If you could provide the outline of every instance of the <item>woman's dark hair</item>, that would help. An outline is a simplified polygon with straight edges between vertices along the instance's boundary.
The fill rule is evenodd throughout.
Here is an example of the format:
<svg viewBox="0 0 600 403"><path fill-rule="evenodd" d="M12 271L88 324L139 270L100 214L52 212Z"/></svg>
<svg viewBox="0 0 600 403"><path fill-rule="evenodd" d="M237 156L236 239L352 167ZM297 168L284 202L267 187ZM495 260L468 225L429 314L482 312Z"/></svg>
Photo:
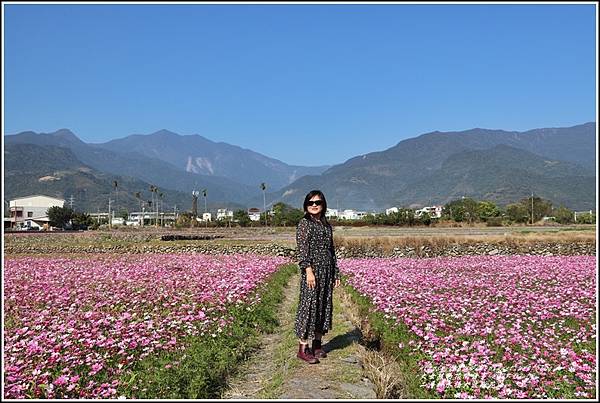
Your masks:
<svg viewBox="0 0 600 403"><path fill-rule="evenodd" d="M309 200L313 197L318 195L323 202L322 207L320 219L321 222L326 225L331 226L326 217L325 214L327 210L327 202L325 197L323 193L319 190L311 190L305 197L303 205L304 214L304 218L312 219L311 215L308 211Z"/></svg>

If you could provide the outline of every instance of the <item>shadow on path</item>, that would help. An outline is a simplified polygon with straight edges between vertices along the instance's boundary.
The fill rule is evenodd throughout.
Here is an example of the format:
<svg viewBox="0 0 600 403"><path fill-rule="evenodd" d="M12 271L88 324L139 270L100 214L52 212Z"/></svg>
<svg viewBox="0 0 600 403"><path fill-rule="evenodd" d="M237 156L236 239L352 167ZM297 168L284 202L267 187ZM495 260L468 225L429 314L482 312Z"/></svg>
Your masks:
<svg viewBox="0 0 600 403"><path fill-rule="evenodd" d="M329 352L333 350L342 349L350 345L354 342L360 343L362 339L362 332L358 327L354 327L351 331L349 331L344 334L336 336L323 345L323 349L327 352Z"/></svg>

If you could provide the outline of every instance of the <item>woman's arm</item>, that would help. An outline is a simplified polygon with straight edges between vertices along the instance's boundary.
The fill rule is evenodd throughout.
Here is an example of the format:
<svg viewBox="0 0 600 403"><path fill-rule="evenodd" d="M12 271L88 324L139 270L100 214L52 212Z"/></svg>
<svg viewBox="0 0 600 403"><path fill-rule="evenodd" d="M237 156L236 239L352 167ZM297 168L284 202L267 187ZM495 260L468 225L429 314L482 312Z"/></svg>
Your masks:
<svg viewBox="0 0 600 403"><path fill-rule="evenodd" d="M307 267L310 267L312 263L310 256L309 237L309 224L306 219L301 219L297 227L296 237L297 247L297 251L299 263L298 264L300 268L301 272L305 272Z"/></svg>
<svg viewBox="0 0 600 403"><path fill-rule="evenodd" d="M336 253L335 255L335 250L333 238L333 228L331 228L330 250L335 270L335 279L336 281L340 279L339 266L338 268Z"/></svg>

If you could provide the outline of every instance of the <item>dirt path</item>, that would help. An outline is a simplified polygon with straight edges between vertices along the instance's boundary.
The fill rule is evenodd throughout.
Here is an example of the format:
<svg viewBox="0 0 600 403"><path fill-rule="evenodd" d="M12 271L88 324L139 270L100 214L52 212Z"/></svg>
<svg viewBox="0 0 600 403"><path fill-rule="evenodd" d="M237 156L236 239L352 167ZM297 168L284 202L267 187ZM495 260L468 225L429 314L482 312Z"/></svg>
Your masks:
<svg viewBox="0 0 600 403"><path fill-rule="evenodd" d="M231 399L376 399L374 387L371 381L364 377L359 357L362 346L358 343L361 339L361 331L352 323L352 319L347 313L350 308L346 299L340 297L341 288L334 290L334 328L323 339L324 350L329 354L318 364L311 365L303 362L296 357L298 346L294 331L294 320L298 300L299 284L299 275L294 275L285 290L285 298L278 313L280 326L274 334L265 335L260 349L242 365L238 373L228 381L229 389L223 393L222 398Z"/></svg>

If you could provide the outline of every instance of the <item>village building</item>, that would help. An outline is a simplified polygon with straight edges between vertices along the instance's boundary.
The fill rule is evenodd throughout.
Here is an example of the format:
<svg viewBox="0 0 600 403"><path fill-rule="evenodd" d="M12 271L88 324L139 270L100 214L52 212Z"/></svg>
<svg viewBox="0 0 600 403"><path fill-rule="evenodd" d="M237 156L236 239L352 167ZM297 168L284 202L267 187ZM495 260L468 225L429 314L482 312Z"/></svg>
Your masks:
<svg viewBox="0 0 600 403"><path fill-rule="evenodd" d="M260 221L260 218L261 210L257 208L249 208L247 211L250 220L255 221Z"/></svg>
<svg viewBox="0 0 600 403"><path fill-rule="evenodd" d="M234 212L231 210L226 209L222 208L224 209L218 209L217 212L216 219L219 220L228 219L232 220Z"/></svg>
<svg viewBox="0 0 600 403"><path fill-rule="evenodd" d="M338 209L332 209L328 208L325 214L326 218L337 218L339 217L339 213Z"/></svg>
<svg viewBox="0 0 600 403"><path fill-rule="evenodd" d="M9 201L9 206L10 218L5 218L4 223L4 228L19 229L29 229L46 230L50 229L49 219L47 215L47 210L51 207L64 207L65 200L43 195L33 195L15 199Z"/></svg>
<svg viewBox="0 0 600 403"><path fill-rule="evenodd" d="M429 206L421 208L415 211L415 216L418 217L425 213L428 213L431 218L441 218L442 214L443 206Z"/></svg>
<svg viewBox="0 0 600 403"><path fill-rule="evenodd" d="M341 212L337 214L340 219L352 220L356 220L360 219L364 217L369 213L362 211L358 211L351 209L346 209Z"/></svg>

